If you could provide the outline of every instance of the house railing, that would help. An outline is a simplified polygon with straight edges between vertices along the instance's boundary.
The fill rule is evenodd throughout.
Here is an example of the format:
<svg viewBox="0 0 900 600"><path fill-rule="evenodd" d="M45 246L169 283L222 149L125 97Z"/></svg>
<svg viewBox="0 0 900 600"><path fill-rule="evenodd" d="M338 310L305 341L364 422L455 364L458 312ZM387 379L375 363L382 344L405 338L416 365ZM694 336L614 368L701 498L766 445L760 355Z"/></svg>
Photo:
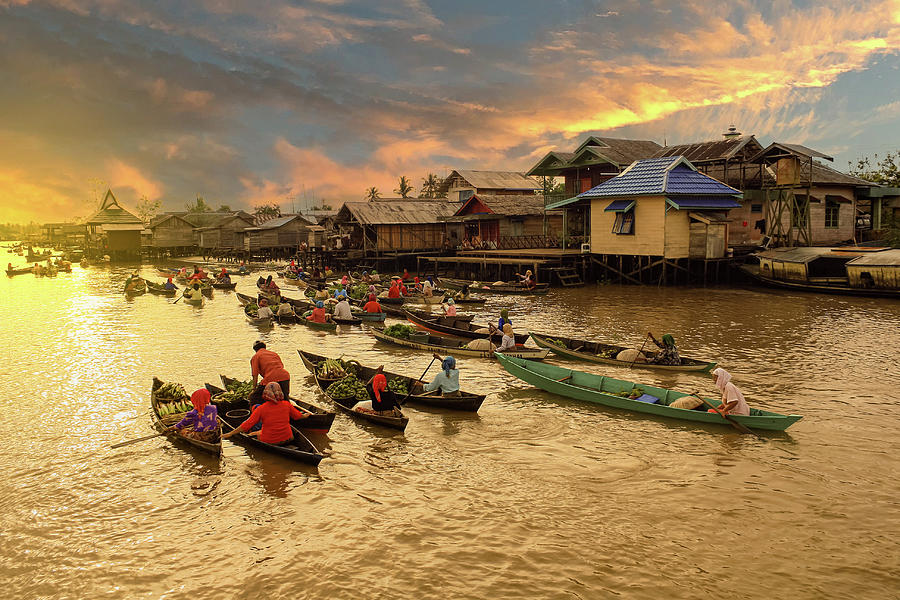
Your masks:
<svg viewBox="0 0 900 600"><path fill-rule="evenodd" d="M559 247L559 240L557 236L534 235L525 235L521 236L500 236L497 242L497 249L503 250L516 249L547 248L554 248Z"/></svg>

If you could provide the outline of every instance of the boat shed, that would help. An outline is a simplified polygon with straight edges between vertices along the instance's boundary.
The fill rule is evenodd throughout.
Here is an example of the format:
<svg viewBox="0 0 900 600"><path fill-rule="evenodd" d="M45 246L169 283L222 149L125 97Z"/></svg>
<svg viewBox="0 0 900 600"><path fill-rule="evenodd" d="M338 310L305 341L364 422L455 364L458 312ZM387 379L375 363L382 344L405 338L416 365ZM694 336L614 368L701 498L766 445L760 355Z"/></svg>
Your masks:
<svg viewBox="0 0 900 600"><path fill-rule="evenodd" d="M134 259L140 255L141 245L141 233L144 228L143 222L136 216L120 206L112 191L108 189L99 210L85 221L88 232L85 242L87 253L92 257L109 255L111 259L118 260Z"/></svg>
<svg viewBox="0 0 900 600"><path fill-rule="evenodd" d="M443 220L453 215L460 206L456 203L445 200L417 199L412 200L357 202L348 202L343 205L335 219L335 227L350 236L351 246L365 251L388 252L434 250L441 248L447 235L447 226Z"/></svg>

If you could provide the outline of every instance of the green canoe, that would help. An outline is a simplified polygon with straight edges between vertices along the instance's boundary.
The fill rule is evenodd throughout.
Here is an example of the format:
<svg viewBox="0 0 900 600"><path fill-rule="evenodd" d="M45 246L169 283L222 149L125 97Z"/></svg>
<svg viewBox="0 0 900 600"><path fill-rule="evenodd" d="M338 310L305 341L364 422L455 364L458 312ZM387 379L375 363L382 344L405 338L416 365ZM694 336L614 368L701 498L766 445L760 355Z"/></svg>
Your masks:
<svg viewBox="0 0 900 600"><path fill-rule="evenodd" d="M571 398L595 403L614 408L689 421L714 424L729 425L720 415L702 410L691 410L668 407L669 402L690 394L588 373L544 363L513 358L497 353L496 357L507 371L518 378L546 391ZM798 415L787 415L751 408L749 416L731 416L734 420L749 428L762 430L783 431L802 418ZM650 403L617 395L621 393L631 392L639 388L644 395L654 396L659 399L658 403ZM707 399L714 406L721 404L719 399Z"/></svg>

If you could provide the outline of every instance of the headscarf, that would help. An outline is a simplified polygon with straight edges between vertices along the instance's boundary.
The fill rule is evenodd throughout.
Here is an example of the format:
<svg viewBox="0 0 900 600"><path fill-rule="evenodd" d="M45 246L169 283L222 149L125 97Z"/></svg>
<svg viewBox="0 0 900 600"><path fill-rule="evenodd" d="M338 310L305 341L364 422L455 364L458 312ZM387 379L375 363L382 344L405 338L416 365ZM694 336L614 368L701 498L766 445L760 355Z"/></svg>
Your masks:
<svg viewBox="0 0 900 600"><path fill-rule="evenodd" d="M664 345L670 348L674 348L675 347L675 343L674 338L671 334L664 334L662 337L662 341Z"/></svg>
<svg viewBox="0 0 900 600"><path fill-rule="evenodd" d="M227 274L227 270L224 266L221 270L221 274L223 275Z"/></svg>
<svg viewBox="0 0 900 600"><path fill-rule="evenodd" d="M462 293L465 295L469 293L469 286L468 284L464 284L462 287Z"/></svg>
<svg viewBox="0 0 900 600"><path fill-rule="evenodd" d="M447 303L449 305L453 305L454 303L454 301L452 297L450 298L448 298Z"/></svg>
<svg viewBox="0 0 900 600"><path fill-rule="evenodd" d="M431 276L429 276L426 278L429 283L433 285L433 280Z"/></svg>
<svg viewBox="0 0 900 600"><path fill-rule="evenodd" d="M172 283L172 277L168 277L167 279L167 283Z"/></svg>
<svg viewBox="0 0 900 600"><path fill-rule="evenodd" d="M370 294L374 294L376 293L376 289L374 285L370 285L368 289L368 291Z"/></svg>
<svg viewBox="0 0 900 600"><path fill-rule="evenodd" d="M526 270L526 276L531 276L533 274L531 270Z"/></svg>
<svg viewBox="0 0 900 600"><path fill-rule="evenodd" d="M206 388L202 388L197 390L191 395L190 400L197 413L202 416L205 408L211 401L211 394Z"/></svg>
<svg viewBox="0 0 900 600"><path fill-rule="evenodd" d="M272 275L269 275L266 279L266 284L270 284L272 281Z"/></svg>
<svg viewBox="0 0 900 600"><path fill-rule="evenodd" d="M364 270L362 273L363 276L367 275L368 273L369 272Z"/></svg>
<svg viewBox="0 0 900 600"><path fill-rule="evenodd" d="M193 285L193 289L197 290L200 289L200 283L195 281L195 282Z"/></svg>
<svg viewBox="0 0 900 600"><path fill-rule="evenodd" d="M374 302L376 301L376 297L374 293L370 293L368 297L368 298L370 302Z"/></svg>
<svg viewBox="0 0 900 600"><path fill-rule="evenodd" d="M262 307L264 306L268 306L268 300L265 298L263 298L259 300L258 306Z"/></svg>
<svg viewBox="0 0 900 600"><path fill-rule="evenodd" d="M454 357L448 355L447 357L443 359L442 364L442 368L445 372L448 378L450 375L450 371L456 367L456 361Z"/></svg>
<svg viewBox="0 0 900 600"><path fill-rule="evenodd" d="M715 377L715 385L718 389L724 393L726 385L729 383L732 377L729 372L720 367L712 371L712 373Z"/></svg>
<svg viewBox="0 0 900 600"><path fill-rule="evenodd" d="M284 395L280 385L275 382L270 382L265 387L262 396L263 401L268 401L276 403L284 400Z"/></svg>
<svg viewBox="0 0 900 600"><path fill-rule="evenodd" d="M419 283L419 277L415 277L414 279L414 283L417 284Z"/></svg>
<svg viewBox="0 0 900 600"><path fill-rule="evenodd" d="M381 393L387 386L387 380L385 374L379 373L375 375L372 383L374 395L379 403L381 400Z"/></svg>
<svg viewBox="0 0 900 600"><path fill-rule="evenodd" d="M502 309L500 312L501 317L505 320L508 320L509 314L509 313L508 309Z"/></svg>
<svg viewBox="0 0 900 600"><path fill-rule="evenodd" d="M324 308L324 304L323 301L320 300L315 303L316 308Z"/></svg>
<svg viewBox="0 0 900 600"><path fill-rule="evenodd" d="M344 275L341 280L341 284L345 286L348 282L348 277L345 275Z"/></svg>
<svg viewBox="0 0 900 600"><path fill-rule="evenodd" d="M513 329L511 324L506 322L503 326L503 333L510 336L513 336Z"/></svg>

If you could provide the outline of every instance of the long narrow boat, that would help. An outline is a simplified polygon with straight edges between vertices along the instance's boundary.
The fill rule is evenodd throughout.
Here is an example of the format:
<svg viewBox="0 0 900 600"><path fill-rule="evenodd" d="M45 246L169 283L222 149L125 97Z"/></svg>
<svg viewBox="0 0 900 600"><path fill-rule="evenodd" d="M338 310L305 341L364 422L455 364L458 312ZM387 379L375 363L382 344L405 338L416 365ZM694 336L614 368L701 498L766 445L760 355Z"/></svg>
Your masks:
<svg viewBox="0 0 900 600"><path fill-rule="evenodd" d="M303 352L302 350L298 350L304 364L313 375L317 384L323 393L337 406L342 410L355 418L383 426L404 431L408 423L408 418L404 416L382 415L355 410L354 406L358 403L354 398L345 399L330 395L327 390L334 380L320 379L316 366L320 361L311 357L325 360L325 358ZM370 399L372 398L372 389L367 386ZM364 374L360 373L361 378L369 379Z"/></svg>
<svg viewBox="0 0 900 600"><path fill-rule="evenodd" d="M456 317L438 316L431 318L424 318L420 314L409 311L404 311L407 319L420 328L431 332L469 339L488 338L489 333L477 333L478 329L487 329ZM514 334L516 344L524 344L529 338L529 334ZM492 341L501 342L502 334L498 332L491 336Z"/></svg>
<svg viewBox="0 0 900 600"><path fill-rule="evenodd" d="M126 297L132 297L142 295L148 291L146 286L129 290L125 290L124 293Z"/></svg>
<svg viewBox="0 0 900 600"><path fill-rule="evenodd" d="M467 298L459 298L453 297L455 304L485 304L487 299L479 297L470 296Z"/></svg>
<svg viewBox="0 0 900 600"><path fill-rule="evenodd" d="M429 407L473 412L479 410L486 396L460 390L460 396L443 396L438 392L425 392L422 383L414 378L382 370L382 373L390 380L399 379L405 383L409 390L411 385L413 393L408 397L407 402L424 405ZM316 377L316 366L329 358L308 352L298 350L303 364ZM376 372L375 368L360 365L359 378L367 380L374 376Z"/></svg>
<svg viewBox="0 0 900 600"><path fill-rule="evenodd" d="M258 439L258 437L247 434L241 431L232 438L243 444L268 451L301 462L317 466L325 456L292 424L291 429L294 436L290 443L282 445L266 443ZM250 414L249 410L241 409L233 409L218 417L225 433L229 433L240 426Z"/></svg>
<svg viewBox="0 0 900 600"><path fill-rule="evenodd" d="M386 313L384 312L373 313L361 311L351 311L351 313L355 319L358 319L362 321L377 322L381 322L385 321Z"/></svg>
<svg viewBox="0 0 900 600"><path fill-rule="evenodd" d="M671 402L691 394L627 381L565 368L546 363L533 362L504 356L498 353L497 358L506 370L518 378L546 391L571 398L629 411L709 424L730 425L720 414L707 412L705 406L699 410L692 410L670 407ZM783 431L803 417L796 415L788 415L751 408L749 416L731 416L734 420L747 427L762 430ZM640 394L646 401L650 395L658 401L652 403L630 398L628 394ZM715 407L722 403L717 399L706 399Z"/></svg>
<svg viewBox="0 0 900 600"><path fill-rule="evenodd" d="M298 319L299 322L308 327L315 330L330 331L336 331L338 323L334 322L327 322L323 323L315 322L306 318L305 316L301 314Z"/></svg>
<svg viewBox="0 0 900 600"><path fill-rule="evenodd" d="M301 420L292 422L294 425L301 429L316 433L324 434L328 433L333 423L335 417L335 413L324 409L316 405L302 400L291 395L289 399L299 410L308 416ZM224 392L225 390L207 383L206 388L215 396ZM237 380L220 374L221 381L226 387L232 382ZM249 403L246 402L238 406L233 406L233 408L250 408Z"/></svg>
<svg viewBox="0 0 900 600"><path fill-rule="evenodd" d="M379 341L398 346L435 353L446 354L451 353L456 356L494 359L494 352L490 350L481 351L466 348L466 341L431 335L429 335L426 341L421 342L395 337L385 334L383 328L375 328L371 330L372 335ZM531 360L543 360L549 354L549 350L542 348L519 348L504 352L504 355Z"/></svg>
<svg viewBox="0 0 900 600"><path fill-rule="evenodd" d="M168 297L175 297L177 292L177 288L173 289L167 289L162 285L151 282L146 282L147 289L151 294L160 295Z"/></svg>
<svg viewBox="0 0 900 600"><path fill-rule="evenodd" d="M452 289L462 289L463 285L468 285L471 292L484 293L506 294L529 295L540 295L547 294L549 290L549 283L536 283L533 288L528 288L517 282L506 282L499 284L472 282L465 280L449 278L441 278L440 281L442 285Z"/></svg>
<svg viewBox="0 0 900 600"><path fill-rule="evenodd" d="M271 327L273 324L273 318L266 317L262 318L256 317L246 312L245 313L245 318L252 324L258 327Z"/></svg>
<svg viewBox="0 0 900 600"><path fill-rule="evenodd" d="M590 362L609 364L629 367L648 368L675 371L692 371L707 372L716 366L716 362L694 359L681 356L681 365L669 365L655 364L648 362L636 362L619 360L615 358L619 352L630 348L622 346L556 336L549 336L529 331L530 336L539 347L548 349L557 355ZM654 353L646 353L651 359Z"/></svg>
<svg viewBox="0 0 900 600"><path fill-rule="evenodd" d="M444 300L444 295L436 295L431 297L419 296L407 296L404 300L403 304L418 304L433 305L442 304Z"/></svg>
<svg viewBox="0 0 900 600"><path fill-rule="evenodd" d="M34 272L32 267L24 267L22 268L15 268L6 270L6 274L10 277L17 275L30 273Z"/></svg>
<svg viewBox="0 0 900 600"><path fill-rule="evenodd" d="M236 282L228 283L212 282L211 287L215 289L230 290L234 290L237 284Z"/></svg>
<svg viewBox="0 0 900 600"><path fill-rule="evenodd" d="M161 432L166 430L169 426L163 420L169 421L173 424L181 420L185 413L174 413L170 416L164 417L160 415L160 405L166 401L157 395L156 390L160 388L165 383L154 376L151 392L151 411L154 427ZM167 432L166 437L173 440L180 441L221 457L222 452L221 433L221 426L218 431L218 442L209 442L196 439L183 435L176 431ZM189 402L188 398L184 398L183 402Z"/></svg>
<svg viewBox="0 0 900 600"><path fill-rule="evenodd" d="M197 307L202 307L204 304L204 299L202 296L198 298L189 298L182 295L181 298L185 304Z"/></svg>

